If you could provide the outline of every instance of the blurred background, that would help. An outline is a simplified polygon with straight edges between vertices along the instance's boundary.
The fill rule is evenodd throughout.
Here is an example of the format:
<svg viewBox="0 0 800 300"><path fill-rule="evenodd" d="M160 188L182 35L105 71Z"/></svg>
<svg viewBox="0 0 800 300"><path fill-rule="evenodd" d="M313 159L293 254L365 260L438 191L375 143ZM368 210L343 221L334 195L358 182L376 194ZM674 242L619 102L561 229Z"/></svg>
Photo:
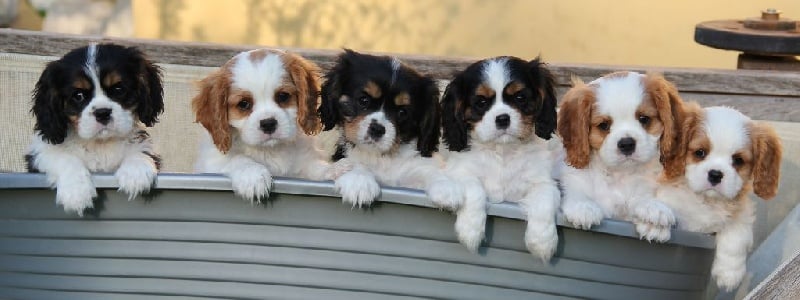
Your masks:
<svg viewBox="0 0 800 300"><path fill-rule="evenodd" d="M327 49L352 48L360 50L395 53L477 57L509 55L531 58L540 54L548 62L641 66L689 67L732 69L736 68L736 52L717 50L696 44L693 39L694 27L699 22L720 19L740 19L759 16L762 9L776 8L784 12L783 17L800 19L800 0L717 0L695 1L586 0L500 0L496 1L474 0L226 0L0 0L1 6L15 5L16 15L1 23L14 28L153 39Z"/></svg>

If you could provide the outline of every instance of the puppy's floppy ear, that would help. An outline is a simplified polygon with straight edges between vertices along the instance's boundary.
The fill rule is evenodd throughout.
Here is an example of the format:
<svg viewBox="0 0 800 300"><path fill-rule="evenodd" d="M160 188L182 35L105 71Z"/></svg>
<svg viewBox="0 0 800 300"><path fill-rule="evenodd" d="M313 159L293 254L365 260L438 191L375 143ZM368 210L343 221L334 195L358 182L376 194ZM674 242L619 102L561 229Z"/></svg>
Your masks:
<svg viewBox="0 0 800 300"><path fill-rule="evenodd" d="M559 134L562 138L567 155L566 159L568 164L575 168L581 169L586 167L590 161L590 148L591 114L595 101L595 95L592 88L573 78L574 86L564 95L559 112L557 129Z"/></svg>
<svg viewBox="0 0 800 300"><path fill-rule="evenodd" d="M777 194L780 177L780 168L782 156L782 144L777 134L772 126L763 123L755 122L751 124L750 133L754 156L753 171L752 169L754 191L756 195L766 200L773 198Z"/></svg>
<svg viewBox="0 0 800 300"><path fill-rule="evenodd" d="M450 151L461 151L468 148L468 125L465 119L465 112L467 104L463 98L467 95L460 95L463 88L463 74L458 74L448 85L445 90L441 104L442 110L441 114L442 132L444 141L447 145Z"/></svg>
<svg viewBox="0 0 800 300"><path fill-rule="evenodd" d="M297 99L297 123L307 135L315 135L319 133L322 128L320 118L317 112L319 104L320 87L319 82L319 70L318 66L296 54L290 53L285 53L284 59L292 79L298 90Z"/></svg>
<svg viewBox="0 0 800 300"><path fill-rule="evenodd" d="M683 104L683 113L679 119L676 119L679 130L679 135L674 145L674 153L671 155L662 155L661 162L664 168L662 175L665 180L671 181L682 176L685 172L686 161L689 149L689 144L694 136L700 129L702 123L703 109L696 102L687 102Z"/></svg>
<svg viewBox="0 0 800 300"><path fill-rule="evenodd" d="M557 114L556 109L557 103L557 99L555 91L555 78L547 67L545 63L541 61L539 57L529 62L530 74L533 84L537 87L542 104L535 118L535 132L538 137L549 140L556 129L557 125Z"/></svg>
<svg viewBox="0 0 800 300"><path fill-rule="evenodd" d="M682 150L676 148L681 134L681 124L686 115L682 100L679 95L677 90L674 85L666 80L661 74L649 73L645 77L645 89L654 102L657 109L659 118L664 126L664 130L660 139L659 146L662 162L669 160Z"/></svg>
<svg viewBox="0 0 800 300"><path fill-rule="evenodd" d="M229 94L230 83L230 71L224 67L210 74L205 78L200 81L200 93L192 99L192 108L195 114L196 122L200 123L210 134L215 145L223 153L227 153L231 146L231 130L228 117L228 107L227 102Z"/></svg>
<svg viewBox="0 0 800 300"><path fill-rule="evenodd" d="M342 121L338 106L338 102L342 94L343 84L349 70L349 64L347 56L352 55L353 51L345 48L345 53L339 55L336 64L325 76L325 81L322 86L321 91L321 103L318 110L323 126L323 130L327 131L332 129Z"/></svg>
<svg viewBox="0 0 800 300"><path fill-rule="evenodd" d="M425 157L430 157L433 152L437 151L441 133L440 125L441 121L441 106L439 102L439 90L435 81L427 76L424 80L424 91L422 100L426 102L426 110L421 122L419 135L417 143L417 148L421 155Z"/></svg>
<svg viewBox="0 0 800 300"><path fill-rule="evenodd" d="M64 111L64 102L69 99L62 99L57 87L64 85L61 62L59 61L49 62L36 84L33 93L33 104L31 111L34 115L36 119L35 128L39 133L43 140L51 144L59 144L63 142L66 136L69 125L69 120Z"/></svg>
<svg viewBox="0 0 800 300"><path fill-rule="evenodd" d="M151 127L158 122L158 117L164 110L163 93L162 76L161 69L151 61L147 59L144 53L132 46L129 50L133 51L133 56L139 61L138 65L141 65L139 82L141 93L139 97L139 102L136 108L136 112L139 120L147 126Z"/></svg>

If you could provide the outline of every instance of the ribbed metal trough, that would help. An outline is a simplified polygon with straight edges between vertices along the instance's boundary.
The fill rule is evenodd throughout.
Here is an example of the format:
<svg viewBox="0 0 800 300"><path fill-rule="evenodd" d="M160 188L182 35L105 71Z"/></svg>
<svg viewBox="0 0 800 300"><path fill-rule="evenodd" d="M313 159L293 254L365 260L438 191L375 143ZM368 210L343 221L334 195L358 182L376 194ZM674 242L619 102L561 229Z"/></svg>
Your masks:
<svg viewBox="0 0 800 300"><path fill-rule="evenodd" d="M559 248L553 260L546 265L529 254L523 245L524 217L514 204L491 205L486 242L477 254L470 253L454 238L452 213L433 208L423 193L415 190L384 188L381 201L369 209L354 209L342 203L329 182L315 182L278 177L268 204L254 206L233 195L228 178L216 175L161 174L153 195L128 201L126 195L116 192L116 181L112 175L94 175L99 194L95 211L82 217L66 213L54 204L55 192L49 189L42 174L0 173L0 298L27 299L357 299L538 299L563 298L628 299L699 299L707 296L706 289L714 248L712 236L676 231L668 244L653 244L634 238L634 229L630 223L607 220L593 231L579 231L559 224Z"/></svg>

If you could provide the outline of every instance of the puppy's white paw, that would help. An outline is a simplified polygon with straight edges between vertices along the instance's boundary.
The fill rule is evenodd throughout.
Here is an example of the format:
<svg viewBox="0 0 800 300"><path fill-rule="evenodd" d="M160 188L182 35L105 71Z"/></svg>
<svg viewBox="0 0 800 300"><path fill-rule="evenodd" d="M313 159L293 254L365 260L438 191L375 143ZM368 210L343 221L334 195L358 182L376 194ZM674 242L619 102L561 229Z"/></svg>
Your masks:
<svg viewBox="0 0 800 300"><path fill-rule="evenodd" d="M93 207L93 198L97 197L96 189L93 185L90 178L80 178L57 183L56 191L56 203L62 206L66 212L74 212L81 216L83 215L84 210Z"/></svg>
<svg viewBox="0 0 800 300"><path fill-rule="evenodd" d="M128 194L130 201L139 195L147 192L151 189L156 177L157 171L154 165L147 163L129 163L121 165L119 169L116 171L115 176L117 178L119 186L119 190Z"/></svg>
<svg viewBox="0 0 800 300"><path fill-rule="evenodd" d="M601 207L593 201L565 201L562 205L561 209L566 221L573 225L576 228L585 230L589 230L592 226L600 224L604 218L604 214Z"/></svg>
<svg viewBox="0 0 800 300"><path fill-rule="evenodd" d="M723 290L727 292L731 291L738 286L744 277L746 272L746 268L744 264L739 264L735 266L722 266L715 261L712 267L711 273L716 282L718 287Z"/></svg>
<svg viewBox="0 0 800 300"><path fill-rule="evenodd" d="M427 189L426 192L430 200L439 207L453 211L458 209L462 204L464 200L464 187L459 183L449 179L437 179L430 184Z"/></svg>
<svg viewBox="0 0 800 300"><path fill-rule="evenodd" d="M344 202L351 204L355 207L368 206L379 196L381 191L380 186L372 175L362 172L347 172L335 180L335 190L340 193Z"/></svg>
<svg viewBox="0 0 800 300"><path fill-rule="evenodd" d="M671 234L671 228L675 223L675 218L671 209L662 203L652 200L650 201L642 201L634 208L633 217L633 222L636 226L637 232L641 238L649 241L664 242L669 241Z"/></svg>
<svg viewBox="0 0 800 300"><path fill-rule="evenodd" d="M261 202L261 200L269 197L269 192L272 185L273 181L270 171L263 165L259 164L250 164L229 173L232 183L232 188L235 194L243 198L252 202Z"/></svg>
<svg viewBox="0 0 800 300"><path fill-rule="evenodd" d="M486 214L485 209L481 210L468 210L462 209L457 214L456 222L454 226L457 237L460 243L464 245L471 252L476 253L484 237L485 229Z"/></svg>
<svg viewBox="0 0 800 300"><path fill-rule="evenodd" d="M544 263L548 262L555 252L558 244L558 238L555 224L548 222L529 222L526 229L525 236L525 244L530 253L540 258Z"/></svg>

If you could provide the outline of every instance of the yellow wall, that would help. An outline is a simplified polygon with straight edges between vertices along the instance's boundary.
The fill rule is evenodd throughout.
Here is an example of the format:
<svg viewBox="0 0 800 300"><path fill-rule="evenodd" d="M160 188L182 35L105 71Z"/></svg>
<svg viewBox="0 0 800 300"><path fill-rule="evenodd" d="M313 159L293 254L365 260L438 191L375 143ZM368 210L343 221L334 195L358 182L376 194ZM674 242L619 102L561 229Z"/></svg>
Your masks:
<svg viewBox="0 0 800 300"><path fill-rule="evenodd" d="M347 47L359 50L399 53L483 57L499 55L514 55L530 59L540 53L549 62L686 67L735 68L737 53L708 48L693 42L694 26L701 21L720 19L754 17L767 7L776 7L785 12L784 16L800 19L800 0L706 0L702 1L592 0L502 0L498 1L464 0L262 0L135 0L133 4L136 37L144 38L292 47L333 49Z"/></svg>

